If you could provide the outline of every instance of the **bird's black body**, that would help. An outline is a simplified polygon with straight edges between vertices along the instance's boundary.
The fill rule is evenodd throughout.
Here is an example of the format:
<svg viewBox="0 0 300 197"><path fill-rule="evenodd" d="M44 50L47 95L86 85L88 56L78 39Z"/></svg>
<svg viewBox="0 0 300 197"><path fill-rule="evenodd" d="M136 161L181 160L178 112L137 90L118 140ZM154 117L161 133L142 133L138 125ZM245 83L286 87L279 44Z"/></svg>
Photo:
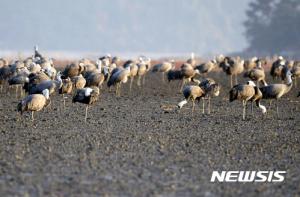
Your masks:
<svg viewBox="0 0 300 197"><path fill-rule="evenodd" d="M73 98L72 102L75 103L77 102L90 105L91 104L95 103L98 99L99 93L99 89L95 87L92 92L91 92L89 96L86 96L85 94L86 88L80 89L79 88Z"/></svg>
<svg viewBox="0 0 300 197"><path fill-rule="evenodd" d="M226 57L225 56L224 61L222 61L219 65L227 75L231 75L232 74L231 71L230 67L234 65L234 60L230 57Z"/></svg>
<svg viewBox="0 0 300 197"><path fill-rule="evenodd" d="M200 73L204 73L208 72L208 69L204 69L205 67L205 63L201 64L195 67L195 69L199 70Z"/></svg>
<svg viewBox="0 0 300 197"><path fill-rule="evenodd" d="M232 102L238 98L238 96L239 88L240 84L236 84L238 85L233 86L231 90L229 92L229 101Z"/></svg>
<svg viewBox="0 0 300 197"><path fill-rule="evenodd" d="M22 74L18 75L17 75L13 77L8 80L9 85L14 85L23 84L27 82L29 82L29 78L25 75L20 75Z"/></svg>
<svg viewBox="0 0 300 197"><path fill-rule="evenodd" d="M183 79L183 75L181 71L182 70L170 70L169 72L168 70L167 77L169 82L173 80L181 80Z"/></svg>
<svg viewBox="0 0 300 197"><path fill-rule="evenodd" d="M127 60L123 65L124 69L125 68L129 66L133 63L135 62L132 60Z"/></svg>
<svg viewBox="0 0 300 197"><path fill-rule="evenodd" d="M275 69L280 66L280 62L283 61L279 59L274 62L273 63L270 71L270 75L273 76L275 75Z"/></svg>
<svg viewBox="0 0 300 197"><path fill-rule="evenodd" d="M11 66L5 66L1 68L0 69L0 80L5 80L12 76L13 72L13 69L12 71Z"/></svg>
<svg viewBox="0 0 300 197"><path fill-rule="evenodd" d="M41 55L42 54L37 51L39 50L35 50L34 53L34 58L41 58L42 60L43 56Z"/></svg>
<svg viewBox="0 0 300 197"><path fill-rule="evenodd" d="M25 91L29 93L30 94L40 94L44 91L43 90L47 89L51 92L50 93L54 92L57 87L59 87L57 82L55 81L50 80L48 81L44 81L38 84L24 84L24 87Z"/></svg>
<svg viewBox="0 0 300 197"><path fill-rule="evenodd" d="M107 83L107 85L108 87L113 86L115 85L117 81L116 82L116 78L119 76L115 74L123 69L122 68L118 68L118 67L114 69L113 69L109 79Z"/></svg>

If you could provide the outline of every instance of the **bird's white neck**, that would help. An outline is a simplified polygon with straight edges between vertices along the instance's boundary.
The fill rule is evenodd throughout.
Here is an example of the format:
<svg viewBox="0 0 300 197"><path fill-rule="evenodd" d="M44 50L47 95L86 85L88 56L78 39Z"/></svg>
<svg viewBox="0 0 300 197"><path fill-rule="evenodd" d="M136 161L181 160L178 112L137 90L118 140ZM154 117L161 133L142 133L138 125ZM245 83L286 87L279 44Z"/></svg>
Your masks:
<svg viewBox="0 0 300 197"><path fill-rule="evenodd" d="M287 78L287 85L292 85L292 79L291 75L288 75Z"/></svg>
<svg viewBox="0 0 300 197"><path fill-rule="evenodd" d="M180 109L184 106L183 105L187 104L187 100L186 99L184 100L179 103L178 102L178 106Z"/></svg>
<svg viewBox="0 0 300 197"><path fill-rule="evenodd" d="M44 91L42 92L45 98L48 99L49 99L49 90L48 89L44 89L46 90L42 90Z"/></svg>
<svg viewBox="0 0 300 197"><path fill-rule="evenodd" d="M97 62L97 68L100 72L102 68L102 61L100 60L98 61Z"/></svg>
<svg viewBox="0 0 300 197"><path fill-rule="evenodd" d="M57 81L62 82L61 75L59 73L57 76Z"/></svg>
<svg viewBox="0 0 300 197"><path fill-rule="evenodd" d="M264 115L267 111L266 107L263 105L262 106L259 102L259 107L262 111L262 112Z"/></svg>
<svg viewBox="0 0 300 197"><path fill-rule="evenodd" d="M192 51L191 56L192 61L195 57L194 53Z"/></svg>
<svg viewBox="0 0 300 197"><path fill-rule="evenodd" d="M91 94L93 90L92 88L86 88L84 94L85 92L85 95L86 97L91 95Z"/></svg>

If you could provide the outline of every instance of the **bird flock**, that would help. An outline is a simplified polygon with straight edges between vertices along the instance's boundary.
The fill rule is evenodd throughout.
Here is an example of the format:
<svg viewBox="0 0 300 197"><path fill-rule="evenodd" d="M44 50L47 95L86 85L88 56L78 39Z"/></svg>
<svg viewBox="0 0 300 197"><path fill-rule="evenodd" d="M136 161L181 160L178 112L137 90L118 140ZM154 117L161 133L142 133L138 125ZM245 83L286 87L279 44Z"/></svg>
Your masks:
<svg viewBox="0 0 300 197"><path fill-rule="evenodd" d="M267 107L263 105L261 101L265 99L276 100L276 110L279 117L278 100L292 90L293 83L297 87L297 81L300 76L300 62L292 60L287 60L280 56L273 59L270 74L274 81L267 83L265 70L267 62L267 58L259 58L255 57L245 60L239 57L232 57L221 55L216 56L215 58L204 63L198 64L193 53L190 58L179 67L174 60L164 61L158 64L153 65L152 61L149 57L143 56L123 62L118 56L113 57L109 54L101 57L94 61L87 59L81 59L80 61L68 64L60 71L55 68L53 60L42 55L35 46L33 55L23 60L18 59L11 62L4 58L0 58L0 91L2 92L15 87L15 97L21 99L16 107L18 112L22 115L26 111L31 112L31 119L34 120L34 112L42 110L47 107L51 108L51 98L53 94L60 94L62 97L64 110L66 106L65 101L72 94L72 103L78 103L85 104L85 123L87 120L89 106L97 102L100 96L100 91L106 83L110 92L114 88L116 97L121 97L122 93L121 90L123 84L129 83L129 91L131 91L135 81L137 87L141 87L145 84L147 73L160 73L162 78L162 84L177 80L181 82L178 89L182 94L183 100L177 104L179 113L184 106L190 101L192 102L192 113L194 113L195 107L195 101L202 101L202 113L211 113L211 98L219 96L221 89L221 85L214 79L206 76L211 72L218 70L223 71L229 78L229 84L231 88L228 94L230 102L237 100L242 102L243 110L242 120L246 119L247 102L251 102L251 110L253 114L253 103L261 110L262 114L267 114ZM238 83L238 76L242 76L249 79L246 83ZM205 101L207 101L207 108L205 111ZM300 91L297 96L300 97Z"/></svg>

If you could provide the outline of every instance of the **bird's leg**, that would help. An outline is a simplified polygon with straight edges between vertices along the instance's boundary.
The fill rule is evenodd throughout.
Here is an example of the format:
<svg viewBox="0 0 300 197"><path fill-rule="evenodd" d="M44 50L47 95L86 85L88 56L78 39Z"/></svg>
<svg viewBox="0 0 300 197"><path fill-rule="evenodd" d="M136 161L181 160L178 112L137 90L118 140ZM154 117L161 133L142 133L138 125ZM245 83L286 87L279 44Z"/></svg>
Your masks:
<svg viewBox="0 0 300 197"><path fill-rule="evenodd" d="M180 93L182 91L185 84L185 77L184 79L183 77L182 82L180 89Z"/></svg>
<svg viewBox="0 0 300 197"><path fill-rule="evenodd" d="M134 79L132 75L130 78L130 93L132 89L133 78Z"/></svg>
<svg viewBox="0 0 300 197"><path fill-rule="evenodd" d="M193 115L195 104L195 100L193 98L192 107L192 113Z"/></svg>
<svg viewBox="0 0 300 197"><path fill-rule="evenodd" d="M52 101L49 105L49 111L52 111ZM54 103L54 100L53 101Z"/></svg>
<svg viewBox="0 0 300 197"><path fill-rule="evenodd" d="M145 85L145 82L146 74L143 75L142 84Z"/></svg>
<svg viewBox="0 0 300 197"><path fill-rule="evenodd" d="M24 96L26 95L25 88L24 90L22 86L23 97Z"/></svg>
<svg viewBox="0 0 300 197"><path fill-rule="evenodd" d="M23 96L23 88L21 84L20 86L20 94L22 98Z"/></svg>
<svg viewBox="0 0 300 197"><path fill-rule="evenodd" d="M87 114L88 110L88 106L87 104L85 111L85 123L87 120Z"/></svg>
<svg viewBox="0 0 300 197"><path fill-rule="evenodd" d="M162 72L162 81L164 84L165 80L165 74L166 73Z"/></svg>
<svg viewBox="0 0 300 197"><path fill-rule="evenodd" d="M64 94L62 94L63 98L63 108L65 111L65 99Z"/></svg>
<svg viewBox="0 0 300 197"><path fill-rule="evenodd" d="M16 85L15 88L15 97L18 98L18 85Z"/></svg>
<svg viewBox="0 0 300 197"><path fill-rule="evenodd" d="M276 99L276 108L277 118L279 118L278 104L278 99Z"/></svg>
<svg viewBox="0 0 300 197"><path fill-rule="evenodd" d="M12 93L12 89L14 88L10 85L6 86L8 87L8 95L10 96Z"/></svg>
<svg viewBox="0 0 300 197"><path fill-rule="evenodd" d="M31 114L32 121L34 121L34 111L32 111Z"/></svg>
<svg viewBox="0 0 300 197"><path fill-rule="evenodd" d="M116 97L118 97L118 89L119 85L117 83L115 93L116 93Z"/></svg>
<svg viewBox="0 0 300 197"><path fill-rule="evenodd" d="M141 86L141 75L138 75L137 84L137 86Z"/></svg>
<svg viewBox="0 0 300 197"><path fill-rule="evenodd" d="M119 87L118 93L119 91L118 95L120 98L121 94L121 84L120 82Z"/></svg>
<svg viewBox="0 0 300 197"><path fill-rule="evenodd" d="M202 114L206 113L205 112L205 101L203 97L202 99Z"/></svg>
<svg viewBox="0 0 300 197"><path fill-rule="evenodd" d="M271 99L269 102L269 107L271 110L272 101Z"/></svg>
<svg viewBox="0 0 300 197"><path fill-rule="evenodd" d="M231 89L233 86L233 82L232 75L230 75L230 79Z"/></svg>
<svg viewBox="0 0 300 197"><path fill-rule="evenodd" d="M211 103L210 99L211 99L209 95L208 100L208 114L210 114L211 110Z"/></svg>
<svg viewBox="0 0 300 197"><path fill-rule="evenodd" d="M243 120L245 120L246 112L246 101L243 100L242 103L243 101Z"/></svg>
<svg viewBox="0 0 300 197"><path fill-rule="evenodd" d="M235 85L238 84L237 75L236 73L235 76Z"/></svg>
<svg viewBox="0 0 300 197"><path fill-rule="evenodd" d="M22 94L22 86L20 84L19 91L20 97L24 96ZM19 86L19 85L18 84L18 86Z"/></svg>
<svg viewBox="0 0 300 197"><path fill-rule="evenodd" d="M251 113L253 117L253 102L251 100Z"/></svg>
<svg viewBox="0 0 300 197"><path fill-rule="evenodd" d="M22 116L21 113L17 113L17 119L16 117L17 122L20 121Z"/></svg>

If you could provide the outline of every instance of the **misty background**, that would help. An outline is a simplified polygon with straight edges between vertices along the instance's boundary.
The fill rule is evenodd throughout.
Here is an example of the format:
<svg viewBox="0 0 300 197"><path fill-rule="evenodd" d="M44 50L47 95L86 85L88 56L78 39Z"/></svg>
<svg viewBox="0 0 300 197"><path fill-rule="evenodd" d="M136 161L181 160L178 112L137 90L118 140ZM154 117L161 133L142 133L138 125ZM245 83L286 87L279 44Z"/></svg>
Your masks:
<svg viewBox="0 0 300 197"><path fill-rule="evenodd" d="M258 17L255 22L253 15L264 4L276 3L282 2L277 0L230 0L226 1L222 0L147 0L143 1L137 0L80 0L76 1L68 0L28 0L24 1L14 0L5 0L0 2L1 9L0 16L1 20L0 27L0 49L3 53L8 52L32 51L35 44L39 46L40 52L53 51L64 53L93 53L97 54L110 53L141 55L141 53L150 54L187 55L194 51L198 56L206 56L219 53L256 52L262 52L254 48L252 43L257 42L262 45L264 36L270 37L270 35L263 35L260 41L251 36L262 17ZM267 6L268 18L271 11ZM260 28L256 33L260 31L265 24L261 24ZM279 48L271 53L280 52ZM278 30L284 29L278 26Z"/></svg>

